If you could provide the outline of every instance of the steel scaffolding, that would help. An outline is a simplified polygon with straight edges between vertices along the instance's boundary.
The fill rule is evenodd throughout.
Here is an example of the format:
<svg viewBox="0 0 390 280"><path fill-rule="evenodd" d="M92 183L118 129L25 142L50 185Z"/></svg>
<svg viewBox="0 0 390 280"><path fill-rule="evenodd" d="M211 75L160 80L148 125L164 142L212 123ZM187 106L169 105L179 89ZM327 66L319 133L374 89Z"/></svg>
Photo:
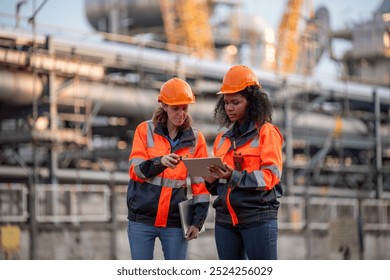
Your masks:
<svg viewBox="0 0 390 280"><path fill-rule="evenodd" d="M141 121L149 118L155 106L159 87L169 77L179 75L187 79L197 94L197 103L191 110L196 127L203 131L210 147L218 129L211 118L220 81L230 65L216 61L204 60L140 45L121 45L103 41L98 44L52 37L33 36L27 32L14 32L0 28L0 220L0 224L14 223L28 231L31 239L30 258L36 259L35 239L39 231L55 228L104 227L111 231L112 258L117 258L116 236L118 226L126 223L125 193L128 179L127 162L135 126ZM364 231L390 231L390 99L389 88L295 76L281 77L274 73L255 69L264 89L269 95L274 106L274 123L280 127L285 139L283 181L286 193L282 200L280 223L281 230L305 233L309 236L311 231L327 231L332 219L346 216L363 220ZM213 223L211 214L208 221L209 229ZM32 104L36 104L36 117L34 111Z"/></svg>

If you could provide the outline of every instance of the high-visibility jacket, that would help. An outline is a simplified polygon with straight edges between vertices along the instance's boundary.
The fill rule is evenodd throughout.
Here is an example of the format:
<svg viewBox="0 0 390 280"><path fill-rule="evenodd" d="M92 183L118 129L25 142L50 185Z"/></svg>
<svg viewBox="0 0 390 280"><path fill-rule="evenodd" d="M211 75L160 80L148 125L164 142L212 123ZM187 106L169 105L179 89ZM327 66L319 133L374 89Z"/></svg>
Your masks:
<svg viewBox="0 0 390 280"><path fill-rule="evenodd" d="M197 157L208 157L205 139L201 132L191 128L183 131L179 138L178 143L173 150L160 122L156 126L150 121L144 121L136 129L134 136L132 148L129 158L130 167L129 172L130 177L127 194L128 220L149 224L158 227L181 227L178 205L178 203L187 199L187 187L191 187L194 200L195 208L192 224L201 228L206 218L210 200L210 195L205 185L205 180L201 177L189 177L187 169L183 162L179 162L175 169L165 167L161 163L161 157L170 153L175 153L180 156Z"/></svg>
<svg viewBox="0 0 390 280"><path fill-rule="evenodd" d="M236 137L232 127L226 132L221 132L215 139L213 151L215 156L219 157L230 166L233 167L234 163L233 157L235 152L242 155L242 171L234 170L229 182L223 179L207 185L211 194L218 195L213 204L216 211L216 222L219 224L231 224L234 226L238 224L259 222L264 220L277 219L277 214L279 206L278 198L282 197L282 187L280 182L282 173L282 152L283 138L277 127L270 123L266 123L259 128L251 121L247 131L240 136ZM234 145L235 143L236 151L234 151Z"/></svg>

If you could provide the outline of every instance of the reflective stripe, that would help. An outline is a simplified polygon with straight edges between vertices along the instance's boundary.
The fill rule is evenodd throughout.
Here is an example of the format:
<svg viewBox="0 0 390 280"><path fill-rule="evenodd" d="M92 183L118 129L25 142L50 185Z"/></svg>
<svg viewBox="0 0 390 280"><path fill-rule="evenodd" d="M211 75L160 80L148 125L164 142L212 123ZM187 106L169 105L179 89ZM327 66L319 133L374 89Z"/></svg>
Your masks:
<svg viewBox="0 0 390 280"><path fill-rule="evenodd" d="M255 137L252 141L250 147L253 148L258 148L259 146L259 137Z"/></svg>
<svg viewBox="0 0 390 280"><path fill-rule="evenodd" d="M205 181L203 177L195 176L193 177L191 177L191 182L195 184L197 184L204 183Z"/></svg>
<svg viewBox="0 0 390 280"><path fill-rule="evenodd" d="M217 150L219 150L223 144L226 138L227 137L223 137L223 135L220 139L219 144L218 142Z"/></svg>
<svg viewBox="0 0 390 280"><path fill-rule="evenodd" d="M261 170L255 170L253 173L255 175L258 187L265 187L266 185L264 178L264 174L260 171L266 169L270 170L280 181L281 175L280 171L276 165L268 165L270 166L265 166L261 167Z"/></svg>
<svg viewBox="0 0 390 280"><path fill-rule="evenodd" d="M143 161L144 163L144 159L140 158L133 158L129 160L129 164L132 165L132 164L137 165L142 163Z"/></svg>
<svg viewBox="0 0 390 280"><path fill-rule="evenodd" d="M197 195L193 197L194 203L210 202L210 195L206 194L199 194L201 195Z"/></svg>
<svg viewBox="0 0 390 280"><path fill-rule="evenodd" d="M146 179L146 177L141 171L139 165L137 165L134 167L134 171L137 176L142 179Z"/></svg>
<svg viewBox="0 0 390 280"><path fill-rule="evenodd" d="M261 169L267 169L271 171L280 181L281 177L281 173L279 169L276 165L270 165L266 166L262 166Z"/></svg>
<svg viewBox="0 0 390 280"><path fill-rule="evenodd" d="M256 171L253 171L254 176L255 175L257 183L257 186L262 187L266 186L263 173L259 170L254 170Z"/></svg>
<svg viewBox="0 0 390 280"><path fill-rule="evenodd" d="M154 147L154 137L153 139L154 129L155 127L152 121L148 121L147 124L148 124L147 137L147 147L152 148L150 147Z"/></svg>
<svg viewBox="0 0 390 280"><path fill-rule="evenodd" d="M198 132L197 130L193 130L195 138L195 144L194 146L189 148L189 152L190 154L194 154L196 150L196 148L198 144Z"/></svg>
<svg viewBox="0 0 390 280"><path fill-rule="evenodd" d="M144 162L144 159L138 158L132 158L129 162L130 166L134 164L134 171L137 176L142 179L146 179L145 175L141 172L139 165L143 162Z"/></svg>
<svg viewBox="0 0 390 280"><path fill-rule="evenodd" d="M149 183L154 185L167 187L170 188L177 188L186 187L186 180L180 180L164 178L157 176L156 177L145 180Z"/></svg>

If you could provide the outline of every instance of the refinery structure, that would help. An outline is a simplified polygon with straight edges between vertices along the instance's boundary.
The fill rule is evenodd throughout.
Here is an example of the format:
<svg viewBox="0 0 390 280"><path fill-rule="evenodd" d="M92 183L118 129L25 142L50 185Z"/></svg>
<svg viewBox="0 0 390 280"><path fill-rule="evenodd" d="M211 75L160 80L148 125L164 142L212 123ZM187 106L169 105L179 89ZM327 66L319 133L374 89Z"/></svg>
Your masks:
<svg viewBox="0 0 390 280"><path fill-rule="evenodd" d="M345 30L331 30L329 11L324 6L302 15L309 0L287 0L278 30L273 30L256 17L242 14L243 1L235 0L99 0L85 0L85 16L96 32L92 34L66 34L35 23L35 17L44 6L46 1L37 1L36 13L26 18L17 14L28 1L15 1L15 15L7 15L9 24L0 23L0 235L0 259L128 259L126 194L128 179L128 161L134 130L138 123L150 118L156 105L159 88L168 79L174 76L187 80L196 94L197 102L190 109L196 127L203 131L210 148L219 128L213 121L213 110L224 73L234 64L246 64L253 68L274 106L274 123L280 128L285 140L283 178L284 191L279 218L279 259L390 259L390 0L383 0L369 21L358 23ZM190 243L190 259L217 259L213 236L213 211L211 207L205 234ZM342 70L339 79L317 78L311 75L319 60L325 55L338 62ZM331 44L338 40L348 41L352 48L341 56L334 55Z"/></svg>

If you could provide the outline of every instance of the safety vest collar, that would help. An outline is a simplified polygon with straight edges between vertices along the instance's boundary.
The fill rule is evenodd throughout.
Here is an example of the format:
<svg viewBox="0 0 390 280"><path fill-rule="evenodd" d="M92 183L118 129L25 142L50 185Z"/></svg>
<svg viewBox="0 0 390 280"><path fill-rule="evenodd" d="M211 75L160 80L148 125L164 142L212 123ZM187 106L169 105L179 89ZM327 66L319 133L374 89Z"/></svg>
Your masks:
<svg viewBox="0 0 390 280"><path fill-rule="evenodd" d="M192 128L188 128L188 129L183 130L178 143L172 151L173 152L186 147L194 147L196 143L196 137L194 132ZM161 137L167 138L166 134L165 136L163 125L161 123L157 123L155 127L153 132L158 135L163 136Z"/></svg>
<svg viewBox="0 0 390 280"><path fill-rule="evenodd" d="M248 142L251 138L257 137L259 129L255 122L251 121L249 125L248 130L241 135L241 136L236 139L234 132L234 122L229 128L229 130L222 135L223 138L227 138L233 143L234 139L235 140L237 148L242 146ZM231 146L228 150L228 152L234 149L232 144Z"/></svg>

